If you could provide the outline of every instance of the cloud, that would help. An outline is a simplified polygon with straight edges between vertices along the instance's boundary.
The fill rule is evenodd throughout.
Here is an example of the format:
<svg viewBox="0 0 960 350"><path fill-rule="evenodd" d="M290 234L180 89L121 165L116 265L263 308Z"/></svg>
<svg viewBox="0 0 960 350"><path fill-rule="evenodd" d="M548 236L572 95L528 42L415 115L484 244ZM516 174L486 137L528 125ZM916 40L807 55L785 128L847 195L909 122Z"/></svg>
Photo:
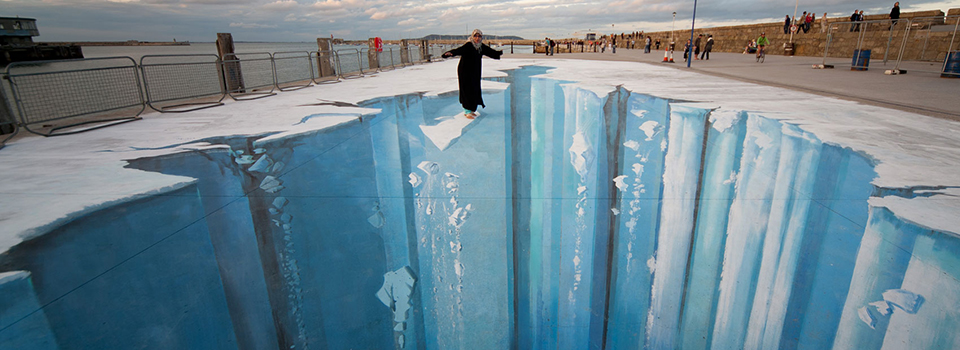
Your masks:
<svg viewBox="0 0 960 350"><path fill-rule="evenodd" d="M276 28L279 26L275 25L268 25L253 23L238 23L234 22L236 23L231 23L230 22L229 27L237 27L247 29L261 29Z"/></svg>
<svg viewBox="0 0 960 350"><path fill-rule="evenodd" d="M297 1L291 0L281 0L277 1L263 5L262 9L270 11L290 11L296 9L301 5Z"/></svg>

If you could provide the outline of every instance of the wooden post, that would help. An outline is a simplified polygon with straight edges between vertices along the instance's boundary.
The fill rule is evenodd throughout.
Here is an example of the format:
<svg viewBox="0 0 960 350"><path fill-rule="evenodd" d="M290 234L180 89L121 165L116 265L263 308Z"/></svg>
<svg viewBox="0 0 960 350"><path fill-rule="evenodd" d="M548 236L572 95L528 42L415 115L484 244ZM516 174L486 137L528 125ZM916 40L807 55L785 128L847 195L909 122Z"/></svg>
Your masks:
<svg viewBox="0 0 960 350"><path fill-rule="evenodd" d="M368 38L368 61L370 70L375 70L380 67L379 62L377 49L375 45L375 38Z"/></svg>
<svg viewBox="0 0 960 350"><path fill-rule="evenodd" d="M218 54L223 62L223 73L225 87L228 92L244 92L244 85L242 76L240 63L237 57L233 55L235 50L231 33L217 33L217 41L216 43Z"/></svg>
<svg viewBox="0 0 960 350"><path fill-rule="evenodd" d="M402 39L400 42L401 47L400 50L400 56L402 65L406 65L411 64L408 46L409 48L409 40L407 39Z"/></svg>
<svg viewBox="0 0 960 350"><path fill-rule="evenodd" d="M425 61L426 62L430 62L431 60L429 46L429 41L427 40L420 40L420 54L421 60Z"/></svg>
<svg viewBox="0 0 960 350"><path fill-rule="evenodd" d="M326 38L317 38L318 50L318 64L320 77L327 77L336 75L336 71L331 63L334 56L332 48L332 39Z"/></svg>

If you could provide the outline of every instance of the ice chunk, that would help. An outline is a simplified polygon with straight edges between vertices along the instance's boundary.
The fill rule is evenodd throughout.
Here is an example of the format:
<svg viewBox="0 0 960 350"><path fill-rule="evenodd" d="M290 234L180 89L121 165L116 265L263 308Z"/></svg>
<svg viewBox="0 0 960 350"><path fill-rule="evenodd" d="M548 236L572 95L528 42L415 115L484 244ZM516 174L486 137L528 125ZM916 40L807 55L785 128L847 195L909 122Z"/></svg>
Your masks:
<svg viewBox="0 0 960 350"><path fill-rule="evenodd" d="M428 161L421 161L417 167L423 171L428 175L435 175L439 173L440 168L438 164L434 162Z"/></svg>
<svg viewBox="0 0 960 350"><path fill-rule="evenodd" d="M892 307L888 302L881 300L882 301L878 301L871 303L868 304L875 307L876 307L877 311L882 315L886 316L892 312Z"/></svg>
<svg viewBox="0 0 960 350"><path fill-rule="evenodd" d="M253 150L254 155L255 154L262 154L266 152L266 149L262 148L257 148Z"/></svg>
<svg viewBox="0 0 960 350"><path fill-rule="evenodd" d="M393 296L391 295L392 289L387 286L388 282L389 281L385 280L383 286L377 291L376 296L383 304L392 310L394 306Z"/></svg>
<svg viewBox="0 0 960 350"><path fill-rule="evenodd" d="M624 181L627 176L625 175L621 175L616 177L612 180L615 182L616 186L620 191L624 192L628 189L628 185Z"/></svg>
<svg viewBox="0 0 960 350"><path fill-rule="evenodd" d="M283 223L288 224L292 222L292 215L287 213L288 214L284 214L280 217L280 221Z"/></svg>
<svg viewBox="0 0 960 350"><path fill-rule="evenodd" d="M399 334L397 338L397 342L400 348L404 348L405 346L405 339L404 334Z"/></svg>
<svg viewBox="0 0 960 350"><path fill-rule="evenodd" d="M281 197L276 197L272 203L273 207L278 208L276 209L281 209L289 202L285 197L279 196Z"/></svg>
<svg viewBox="0 0 960 350"><path fill-rule="evenodd" d="M395 331L400 332L404 331L406 328L406 324L404 323L397 323L394 328ZM399 336L402 338L402 335ZM401 346L402 348L402 345Z"/></svg>
<svg viewBox="0 0 960 350"><path fill-rule="evenodd" d="M421 177L415 173L411 172L409 175L409 179L408 181L412 186L414 188L418 187L422 182Z"/></svg>
<svg viewBox="0 0 960 350"><path fill-rule="evenodd" d="M638 151L640 146L641 145L637 142L633 140L627 140L623 145L633 150L634 151Z"/></svg>
<svg viewBox="0 0 960 350"><path fill-rule="evenodd" d="M420 128L424 135L433 142L436 147L442 151L444 150L461 136L463 131L466 126L473 122L473 119L455 117L449 118L435 125L421 125Z"/></svg>
<svg viewBox="0 0 960 350"><path fill-rule="evenodd" d="M882 294L885 301L901 309L910 314L915 314L921 306L924 300L922 296L903 289L891 289L886 291Z"/></svg>
<svg viewBox="0 0 960 350"><path fill-rule="evenodd" d="M722 132L728 129L739 120L740 112L731 111L727 110L718 110L710 112L709 120L713 128L718 131Z"/></svg>
<svg viewBox="0 0 960 350"><path fill-rule="evenodd" d="M620 214L620 211L616 208L611 208L611 210L614 216L616 216Z"/></svg>
<svg viewBox="0 0 960 350"><path fill-rule="evenodd" d="M268 211L271 215L276 215L280 213L280 211L274 208L269 208Z"/></svg>
<svg viewBox="0 0 960 350"><path fill-rule="evenodd" d="M869 308L867 306L863 306L858 309L858 315L860 319L872 329L875 329L876 320L871 313Z"/></svg>
<svg viewBox="0 0 960 350"><path fill-rule="evenodd" d="M262 181L259 187L263 190L269 193L275 193L283 189L282 182L276 178L272 176L266 176Z"/></svg>
<svg viewBox="0 0 960 350"><path fill-rule="evenodd" d="M587 142L582 132L579 131L573 135L573 141L569 151L571 155L571 163L581 178L586 178L590 166L595 158L589 153L590 146Z"/></svg>
<svg viewBox="0 0 960 350"><path fill-rule="evenodd" d="M656 268L656 258L653 256L651 256L647 261L647 266L650 273L654 273Z"/></svg>
<svg viewBox="0 0 960 350"><path fill-rule="evenodd" d="M268 155L263 155L247 170L254 172L266 173L269 172L273 164L272 160Z"/></svg>
<svg viewBox="0 0 960 350"><path fill-rule="evenodd" d="M469 216L469 213L471 206L469 203L466 207L456 208L453 213L449 217L449 224L459 228Z"/></svg>
<svg viewBox="0 0 960 350"><path fill-rule="evenodd" d="M246 165L251 164L255 161L254 160L252 155L239 155L235 160L236 163L242 165Z"/></svg>
<svg viewBox="0 0 960 350"><path fill-rule="evenodd" d="M285 166L285 163L278 161L274 163L272 167L271 172L275 174L281 172Z"/></svg>
<svg viewBox="0 0 960 350"><path fill-rule="evenodd" d="M639 128L640 130L644 131L646 137L645 141L652 141L654 136L659 132L660 128L658 122L650 120L643 123Z"/></svg>
<svg viewBox="0 0 960 350"><path fill-rule="evenodd" d="M368 218L368 222L374 227L376 228L380 228L384 225L385 221L384 215L379 211L378 211Z"/></svg>

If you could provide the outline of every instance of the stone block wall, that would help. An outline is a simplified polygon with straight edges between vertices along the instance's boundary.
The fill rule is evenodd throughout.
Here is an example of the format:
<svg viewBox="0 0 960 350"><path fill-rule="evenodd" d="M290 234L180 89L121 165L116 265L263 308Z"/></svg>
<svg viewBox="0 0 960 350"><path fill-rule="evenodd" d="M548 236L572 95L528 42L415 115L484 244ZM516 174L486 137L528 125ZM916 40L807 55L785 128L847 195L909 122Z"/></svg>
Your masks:
<svg viewBox="0 0 960 350"><path fill-rule="evenodd" d="M889 23L868 23L875 20L888 20L888 14L871 15L865 16L865 23L861 23L861 31L850 31L849 19L845 17L827 18L827 25L830 30L826 31L822 30L822 20L818 18L807 33L800 32L792 36L796 55L805 56L823 56L828 37L828 32L832 34L828 55L832 57L852 57L853 51L858 48L858 42L862 42L861 49L872 49L872 57L881 57L886 53L889 41L889 58L895 60L899 54L904 35L907 35L904 51L904 60L917 60L942 61L947 51L960 49L960 39L950 49L950 43L957 18L948 18L946 25L941 17L939 20L923 18L945 15L941 10L902 13L900 22L890 30ZM734 26L699 28L694 31L694 36L704 33L704 39L709 34L714 36L713 52L742 52L747 44L765 32L771 44L767 48L768 54L779 55L784 54L784 44L790 42L790 34L784 34L783 22ZM662 44L661 49L669 42L670 31L643 33L655 40L659 38ZM682 50L683 45L690 37L690 29L675 31L678 50ZM948 15L960 15L960 9L949 9ZM915 19L908 33L906 19Z"/></svg>

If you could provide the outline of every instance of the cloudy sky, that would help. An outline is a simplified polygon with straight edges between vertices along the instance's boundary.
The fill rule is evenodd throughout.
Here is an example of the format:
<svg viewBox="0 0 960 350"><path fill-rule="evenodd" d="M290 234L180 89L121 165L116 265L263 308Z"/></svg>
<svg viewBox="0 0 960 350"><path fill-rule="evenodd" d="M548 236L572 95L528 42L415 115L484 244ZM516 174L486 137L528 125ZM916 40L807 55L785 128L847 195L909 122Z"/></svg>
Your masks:
<svg viewBox="0 0 960 350"><path fill-rule="evenodd" d="M667 30L671 29L673 12L677 13L676 28L689 28L695 0L430 0L414 1L392 0L0 0L0 16L36 18L41 34L35 41L116 41L131 40L154 41L186 40L198 42L214 42L217 32L230 32L237 41L311 42L318 37L361 39L377 36L387 39L414 38L430 34L463 34L480 27L486 34L515 35L530 39L578 37L588 31L608 33ZM697 6L697 28L750 23L782 21L784 14L792 15L797 0L699 0ZM878 0L799 0L799 11L815 11L819 17L826 11L831 17L848 16L855 9L864 9L866 14L888 14L894 1ZM960 0L931 0L915 4L902 2L901 11L960 8Z"/></svg>

